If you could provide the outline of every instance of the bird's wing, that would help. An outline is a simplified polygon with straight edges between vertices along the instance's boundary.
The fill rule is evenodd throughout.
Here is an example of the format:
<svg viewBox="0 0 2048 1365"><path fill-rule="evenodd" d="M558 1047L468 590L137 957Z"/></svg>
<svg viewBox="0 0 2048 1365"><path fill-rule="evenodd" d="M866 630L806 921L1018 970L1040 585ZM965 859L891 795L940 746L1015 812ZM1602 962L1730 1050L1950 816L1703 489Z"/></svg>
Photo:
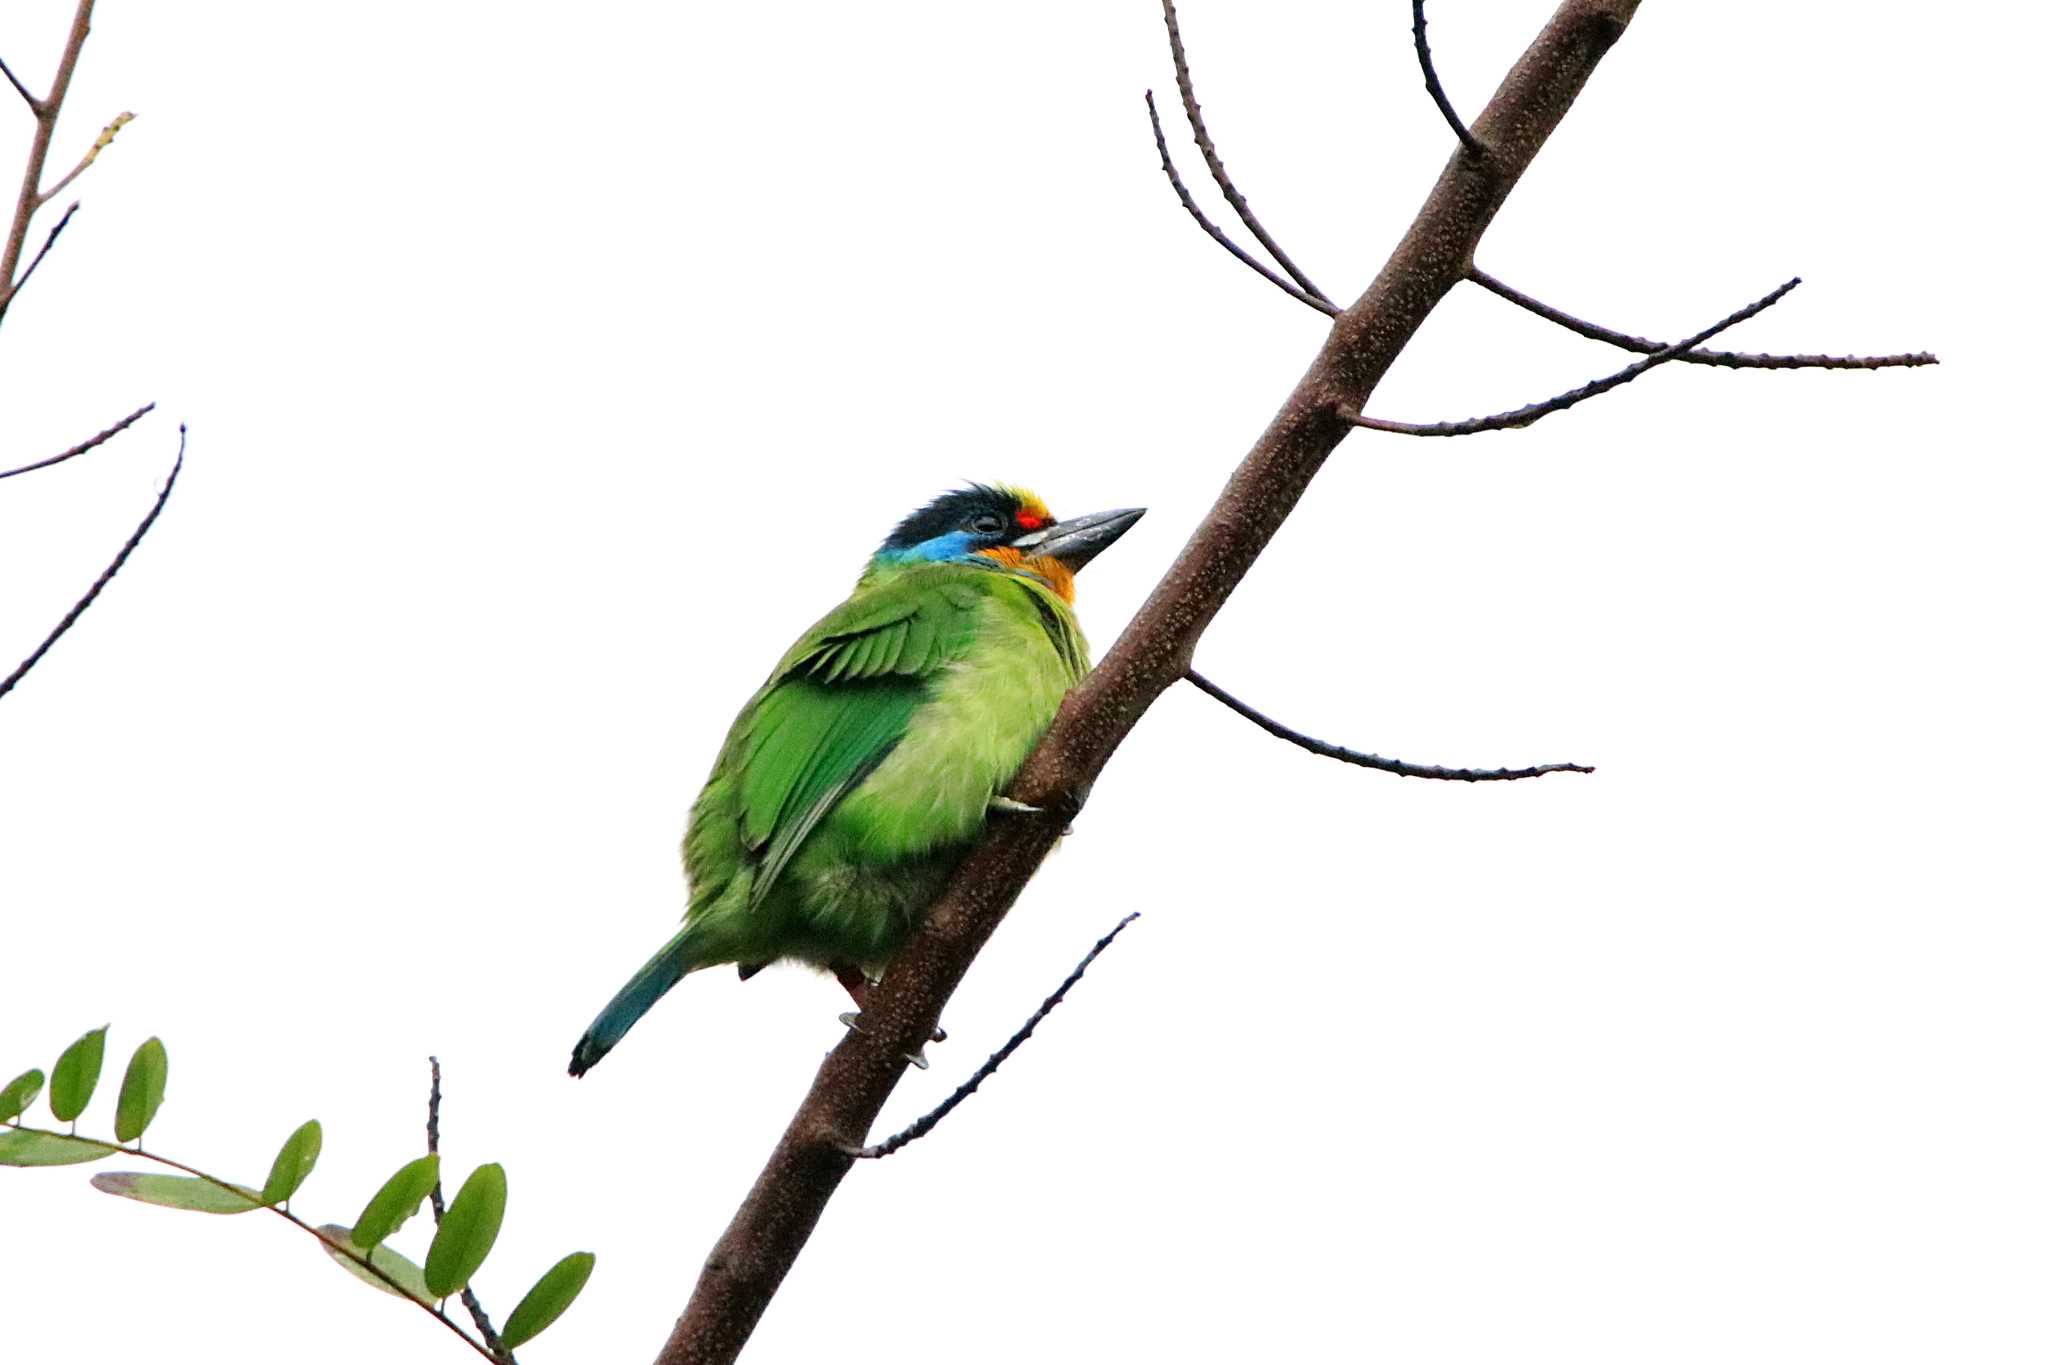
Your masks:
<svg viewBox="0 0 2048 1365"><path fill-rule="evenodd" d="M737 754L740 836L748 852L758 860L749 902L758 905L819 822L885 759L906 732L925 693L927 679L966 650L974 639L985 592L980 583L957 573L914 570L860 592L814 627L789 654L749 712Z"/></svg>

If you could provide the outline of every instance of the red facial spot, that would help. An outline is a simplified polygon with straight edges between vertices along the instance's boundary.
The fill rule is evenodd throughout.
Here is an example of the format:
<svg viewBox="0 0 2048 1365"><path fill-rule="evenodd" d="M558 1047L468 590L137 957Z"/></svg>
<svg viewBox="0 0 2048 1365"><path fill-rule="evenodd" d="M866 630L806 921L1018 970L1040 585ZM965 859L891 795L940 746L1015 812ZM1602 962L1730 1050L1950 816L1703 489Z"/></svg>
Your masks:
<svg viewBox="0 0 2048 1365"><path fill-rule="evenodd" d="M1046 524L1044 517L1030 511L1021 511L1016 514L1015 519L1018 525L1028 530L1037 530Z"/></svg>

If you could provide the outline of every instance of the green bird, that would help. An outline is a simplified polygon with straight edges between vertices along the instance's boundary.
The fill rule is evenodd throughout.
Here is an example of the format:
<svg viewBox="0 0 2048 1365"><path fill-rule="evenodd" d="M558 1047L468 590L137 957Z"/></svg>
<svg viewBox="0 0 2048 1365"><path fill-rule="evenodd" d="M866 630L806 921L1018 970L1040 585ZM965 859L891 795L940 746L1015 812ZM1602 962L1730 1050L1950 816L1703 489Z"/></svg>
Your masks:
<svg viewBox="0 0 2048 1365"><path fill-rule="evenodd" d="M690 814L682 851L690 891L683 926L606 1005L574 1048L568 1070L579 1077L606 1055L653 1004L690 971L736 963L743 980L773 962L791 958L835 974L860 1006L866 988L905 941L993 811L1009 808L1001 794L1089 667L1087 646L1072 610L1074 575L1143 516L1143 509L1122 509L1057 521L1037 496L1019 487L975 485L940 497L901 521L871 558L852 595L800 638L738 715Z"/></svg>

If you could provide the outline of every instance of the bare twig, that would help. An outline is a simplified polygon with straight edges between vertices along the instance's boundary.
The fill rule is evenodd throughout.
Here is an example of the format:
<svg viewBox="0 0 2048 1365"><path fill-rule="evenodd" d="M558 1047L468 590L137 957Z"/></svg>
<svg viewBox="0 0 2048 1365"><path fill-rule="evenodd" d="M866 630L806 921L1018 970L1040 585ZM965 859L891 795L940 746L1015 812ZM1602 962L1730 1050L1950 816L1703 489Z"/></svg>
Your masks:
<svg viewBox="0 0 2048 1365"><path fill-rule="evenodd" d="M32 113L40 113L41 103L23 84L4 60L0 60L0 73L4 75L25 101Z"/></svg>
<svg viewBox="0 0 2048 1365"><path fill-rule="evenodd" d="M153 401L134 411L111 426L85 441L58 454L37 462L0 472L0 480L56 465L96 448L124 430L154 409Z"/></svg>
<svg viewBox="0 0 2048 1365"><path fill-rule="evenodd" d="M987 1079L1030 1037L1037 1026L1064 998L1093 962L1140 913L1132 911L1094 945L1068 976L1013 1036L939 1106L884 1142L864 1147L843 1143L841 1150L848 1156L863 1159L877 1159L888 1156L928 1133Z"/></svg>
<svg viewBox="0 0 2048 1365"><path fill-rule="evenodd" d="M1729 352L1701 348L1672 357L1681 362L1736 368L1782 369L1807 368L1861 370L1932 365L1940 363L1934 354L1926 352L1872 356L1805 354L1774 354ZM1667 349L1669 344L1629 335L1588 322L1538 301L1474 266L1467 269L1468 280L1536 315L1590 339L1645 354Z"/></svg>
<svg viewBox="0 0 2048 1365"><path fill-rule="evenodd" d="M99 154L109 146L122 128L136 117L132 112L123 112L110 121L74 168L46 190L39 194L39 203L46 203L74 181L93 164Z"/></svg>
<svg viewBox="0 0 2048 1365"><path fill-rule="evenodd" d="M1663 364L1676 359L1705 340L1775 304L1801 282L1797 276L1755 302L1685 340L1666 347L1613 374L1535 404L1491 416L1431 424L1410 424L1346 413L1339 416L1353 426L1414 436L1459 436L1488 431L1527 426L1541 418L1618 387Z"/></svg>
<svg viewBox="0 0 2048 1365"><path fill-rule="evenodd" d="M1328 302L1328 298L1289 257L1253 214L1244 196L1238 191L1228 175L1207 129L1193 90L1192 80L1178 25L1173 0L1161 0L1178 86L1186 116L1213 179L1240 220L1285 272L1308 296Z"/></svg>
<svg viewBox="0 0 2048 1365"><path fill-rule="evenodd" d="M1162 160L1162 167L1182 205L1203 230L1237 259L1292 297L1329 316L1335 317L1341 310L1326 298L1306 292L1245 251L1203 213L1181 179L1171 157L1152 93L1148 89L1145 99L1156 144Z"/></svg>
<svg viewBox="0 0 2048 1365"><path fill-rule="evenodd" d="M72 79L80 52L89 30L94 0L80 0L48 94L42 100L29 99L36 123L17 198L14 215L0 251L0 320L4 315L18 287L16 271L21 259L31 218L46 199L39 189L53 133Z"/></svg>
<svg viewBox="0 0 2048 1365"><path fill-rule="evenodd" d="M181 423L179 451L173 469L150 511L133 532L114 559L31 655L0 683L0 698L11 691L71 627L118 572L158 518L170 496L181 470L185 451L185 428Z"/></svg>
<svg viewBox="0 0 2048 1365"><path fill-rule="evenodd" d="M1316 357L1124 633L1072 694L1006 794L1045 813L992 822L862 1005L862 1030L848 1033L830 1053L746 1198L705 1262L687 1307L659 1357L663 1365L721 1365L736 1358L855 1160L839 1144L861 1141L977 953L989 939L1119 744L1157 698L1188 671L1198 640L1350 429L1337 414L1357 411L1439 301L1456 285L1489 223L1635 12L1637 0L1563 0L1473 125L1488 150L1484 165L1458 150L1405 235L1365 293L1335 320Z"/></svg>
<svg viewBox="0 0 2048 1365"><path fill-rule="evenodd" d="M27 283L80 207L77 201L69 206L56 224L52 227L38 251L16 281L0 291L0 306L9 303Z"/></svg>
<svg viewBox="0 0 2048 1365"><path fill-rule="evenodd" d="M1483 158L1486 150L1473 136L1457 115L1439 80L1425 35L1426 23L1424 11L1425 0L1413 0L1413 33L1417 55L1425 81L1426 88L1444 118L1469 153L1476 158Z"/></svg>
<svg viewBox="0 0 2048 1365"><path fill-rule="evenodd" d="M498 1335L473 1288L466 1284L460 1292L460 1299L478 1329L489 1355L501 1365L513 1365L514 1357ZM427 1147L429 1154L439 1154L439 1111L441 1099L441 1070L437 1057L430 1056L430 1090L426 1125ZM443 1188L437 1172L437 1178L430 1192L430 1202L437 1229L441 1223L445 1212Z"/></svg>
<svg viewBox="0 0 2048 1365"><path fill-rule="evenodd" d="M1559 772L1592 773L1594 767L1567 763L1558 763L1526 768L1481 770L1415 764L1351 750L1315 739L1275 721L1211 682L1197 671L1190 669L1185 676L1192 685L1269 733L1311 753L1361 767L1393 773L1400 776L1469 782L1514 781Z"/></svg>

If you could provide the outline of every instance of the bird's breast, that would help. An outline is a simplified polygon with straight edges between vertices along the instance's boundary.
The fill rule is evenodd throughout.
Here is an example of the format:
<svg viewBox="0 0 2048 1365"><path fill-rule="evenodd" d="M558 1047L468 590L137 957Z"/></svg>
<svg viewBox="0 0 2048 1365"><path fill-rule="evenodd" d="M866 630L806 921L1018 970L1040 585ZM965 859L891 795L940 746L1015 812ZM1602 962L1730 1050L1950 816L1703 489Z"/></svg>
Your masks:
<svg viewBox="0 0 2048 1365"><path fill-rule="evenodd" d="M1015 601L1008 592L990 598L974 646L935 675L902 740L833 814L832 820L870 854L884 857L913 855L972 837L982 826L990 798L1008 784L1052 721L1061 701L1086 669L1086 646L1061 603L1056 623L1067 636L1064 649L1055 644L1037 594L1020 587Z"/></svg>

